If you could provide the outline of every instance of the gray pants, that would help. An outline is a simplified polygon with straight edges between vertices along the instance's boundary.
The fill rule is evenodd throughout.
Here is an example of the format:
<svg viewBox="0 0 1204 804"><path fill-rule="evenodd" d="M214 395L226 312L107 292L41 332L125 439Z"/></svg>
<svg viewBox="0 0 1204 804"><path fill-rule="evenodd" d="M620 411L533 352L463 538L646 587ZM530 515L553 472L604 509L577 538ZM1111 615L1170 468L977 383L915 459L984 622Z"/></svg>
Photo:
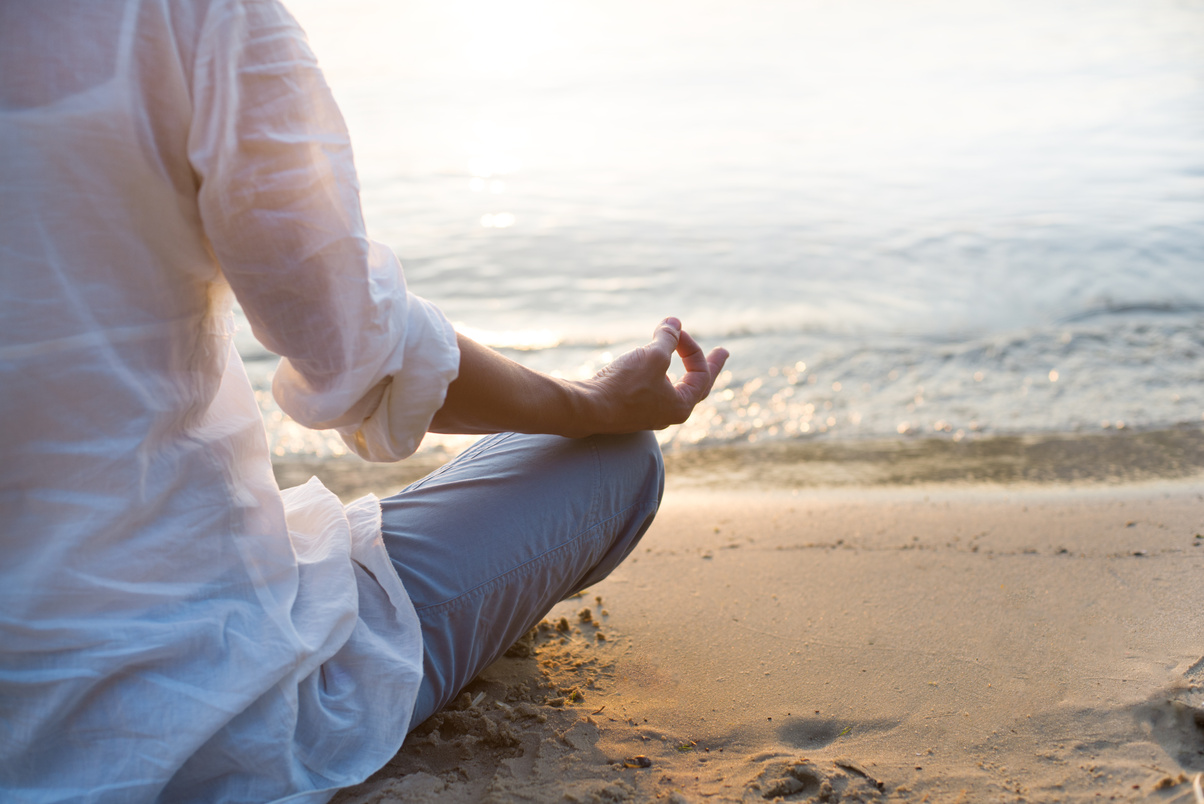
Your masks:
<svg viewBox="0 0 1204 804"><path fill-rule="evenodd" d="M617 436L598 436L582 439L506 434L487 437L437 471L382 502L384 543L420 618L425 649L424 676L411 722L412 729L453 699L466 684L544 616L555 603L607 576L631 551L653 520L663 489L663 464L659 448L651 432Z"/></svg>

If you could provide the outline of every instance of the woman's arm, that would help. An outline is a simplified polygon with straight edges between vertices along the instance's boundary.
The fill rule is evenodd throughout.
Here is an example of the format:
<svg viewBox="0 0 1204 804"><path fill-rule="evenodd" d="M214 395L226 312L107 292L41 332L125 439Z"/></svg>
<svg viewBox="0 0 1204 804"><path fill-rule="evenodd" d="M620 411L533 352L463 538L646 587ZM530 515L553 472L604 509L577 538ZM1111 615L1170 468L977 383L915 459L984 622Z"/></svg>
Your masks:
<svg viewBox="0 0 1204 804"><path fill-rule="evenodd" d="M460 352L459 376L449 385L443 406L435 415L429 430L441 433L484 433L506 431L555 434L572 437L663 428L685 421L697 403L706 397L729 354L719 347L706 356L676 318L668 318L658 326L650 343L619 356L594 377L584 381L562 380L528 369L462 335L457 335ZM674 352L682 358L687 373L674 385L666 375Z"/></svg>

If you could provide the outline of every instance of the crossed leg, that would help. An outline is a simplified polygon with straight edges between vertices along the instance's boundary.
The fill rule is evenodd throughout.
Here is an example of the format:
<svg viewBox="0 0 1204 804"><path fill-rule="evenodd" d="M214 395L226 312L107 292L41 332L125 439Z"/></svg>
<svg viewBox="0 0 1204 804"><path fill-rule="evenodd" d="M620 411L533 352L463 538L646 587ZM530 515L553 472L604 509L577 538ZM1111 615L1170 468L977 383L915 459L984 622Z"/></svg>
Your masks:
<svg viewBox="0 0 1204 804"><path fill-rule="evenodd" d="M663 465L658 445L650 431L625 435L571 439L506 433L484 438L450 463L382 503L384 543L418 613L424 642L424 676L411 722L412 729L446 705L459 691L561 600L607 576L630 553L653 520L663 489Z"/></svg>

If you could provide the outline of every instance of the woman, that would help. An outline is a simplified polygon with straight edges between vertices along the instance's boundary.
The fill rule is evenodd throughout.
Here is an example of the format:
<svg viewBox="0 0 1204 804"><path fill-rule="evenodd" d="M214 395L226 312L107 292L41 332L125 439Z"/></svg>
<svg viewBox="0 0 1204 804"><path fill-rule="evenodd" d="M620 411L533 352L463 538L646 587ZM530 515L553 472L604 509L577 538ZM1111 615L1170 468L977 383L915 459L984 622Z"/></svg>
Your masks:
<svg viewBox="0 0 1204 804"><path fill-rule="evenodd" d="M299 27L276 2L253 0L129 0L112 3L56 1L0 4L0 243L4 264L0 288L0 416L5 454L0 466L4 558L0 594L0 787L18 801L320 801L382 767L411 728L435 711L562 597L605 576L634 545L653 517L661 489L660 453L647 431L682 421L706 394L728 355L720 349L706 357L676 319L662 321L649 345L622 356L589 382L568 382L532 372L455 333L437 308L407 291L395 256L365 236L346 128ZM281 493L273 479L262 422L243 367L231 344L231 291L262 343L283 356L272 390L283 410L308 427L336 429L355 452L370 460L398 460L413 452L425 431L493 433L452 463L383 504L368 496L345 507L316 480ZM676 386L664 374L675 350L688 370Z"/></svg>

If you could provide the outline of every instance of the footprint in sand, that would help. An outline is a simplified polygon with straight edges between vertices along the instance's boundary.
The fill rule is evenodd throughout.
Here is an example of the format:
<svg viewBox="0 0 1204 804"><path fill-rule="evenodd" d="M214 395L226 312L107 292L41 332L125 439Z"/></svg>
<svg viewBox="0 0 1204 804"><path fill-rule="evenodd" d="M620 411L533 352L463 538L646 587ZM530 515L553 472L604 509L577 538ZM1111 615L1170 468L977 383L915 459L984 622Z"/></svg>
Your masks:
<svg viewBox="0 0 1204 804"><path fill-rule="evenodd" d="M813 751L826 747L839 739L853 735L861 736L867 733L887 731L898 726L898 722L886 720L870 720L842 721L831 719L795 717L787 720L777 731L779 739L784 743L798 750Z"/></svg>
<svg viewBox="0 0 1204 804"><path fill-rule="evenodd" d="M792 718L777 730L783 742L797 749L810 751L825 747L850 730L847 725L832 719L810 718Z"/></svg>

